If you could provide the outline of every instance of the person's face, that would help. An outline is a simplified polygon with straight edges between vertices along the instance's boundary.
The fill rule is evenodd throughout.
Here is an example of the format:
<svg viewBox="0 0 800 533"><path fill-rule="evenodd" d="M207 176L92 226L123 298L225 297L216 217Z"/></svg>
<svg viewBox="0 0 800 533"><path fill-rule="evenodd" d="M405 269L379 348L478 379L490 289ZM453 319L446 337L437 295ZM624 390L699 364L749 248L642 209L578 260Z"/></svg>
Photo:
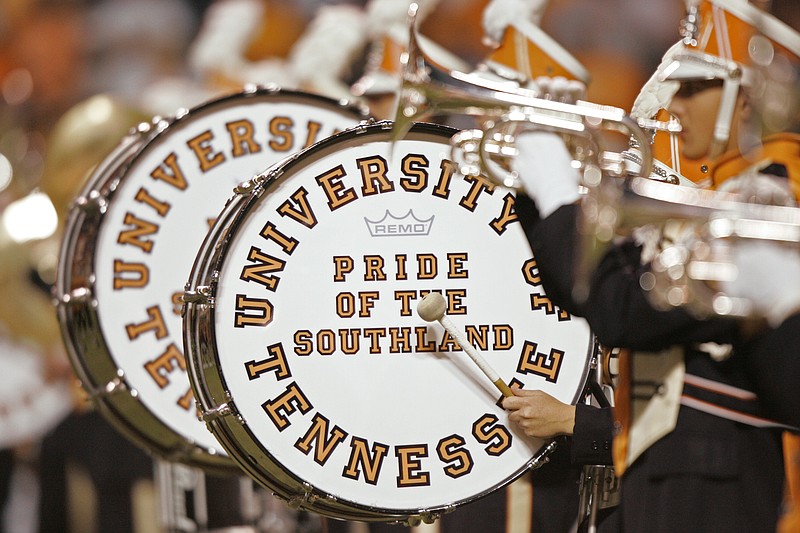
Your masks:
<svg viewBox="0 0 800 533"><path fill-rule="evenodd" d="M722 80L703 80L699 81L684 81L670 103L668 110L680 121L682 128L680 135L681 147L681 155L689 159L701 159L710 155L713 138L713 133L722 93Z"/></svg>

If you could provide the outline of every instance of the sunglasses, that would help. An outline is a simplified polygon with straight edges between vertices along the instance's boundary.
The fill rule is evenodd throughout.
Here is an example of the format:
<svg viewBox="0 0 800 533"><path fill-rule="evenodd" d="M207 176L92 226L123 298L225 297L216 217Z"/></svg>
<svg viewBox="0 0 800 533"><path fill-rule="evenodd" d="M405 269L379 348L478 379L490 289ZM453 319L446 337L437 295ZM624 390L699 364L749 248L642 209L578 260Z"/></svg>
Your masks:
<svg viewBox="0 0 800 533"><path fill-rule="evenodd" d="M674 96L681 98L688 98L693 96L708 89L724 86L724 80L720 79L710 79L708 80L701 80L683 81L680 83L680 87Z"/></svg>

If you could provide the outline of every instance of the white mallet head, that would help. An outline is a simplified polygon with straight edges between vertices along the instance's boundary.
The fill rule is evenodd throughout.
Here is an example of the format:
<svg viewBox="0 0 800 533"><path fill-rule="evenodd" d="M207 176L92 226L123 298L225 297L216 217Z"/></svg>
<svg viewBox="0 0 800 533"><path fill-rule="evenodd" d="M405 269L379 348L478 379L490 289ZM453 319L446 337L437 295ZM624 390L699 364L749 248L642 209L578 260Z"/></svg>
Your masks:
<svg viewBox="0 0 800 533"><path fill-rule="evenodd" d="M441 294L434 292L430 292L421 299L417 307L417 314L424 320L430 322L439 321L444 316L446 309L446 302L444 298Z"/></svg>
<svg viewBox="0 0 800 533"><path fill-rule="evenodd" d="M509 397L514 395L508 386L465 338L461 333L452 323L445 314L447 305L445 299L441 294L434 292L430 292L421 299L417 307L417 313L424 320L430 322L439 321L445 329L456 341L481 370L505 396Z"/></svg>

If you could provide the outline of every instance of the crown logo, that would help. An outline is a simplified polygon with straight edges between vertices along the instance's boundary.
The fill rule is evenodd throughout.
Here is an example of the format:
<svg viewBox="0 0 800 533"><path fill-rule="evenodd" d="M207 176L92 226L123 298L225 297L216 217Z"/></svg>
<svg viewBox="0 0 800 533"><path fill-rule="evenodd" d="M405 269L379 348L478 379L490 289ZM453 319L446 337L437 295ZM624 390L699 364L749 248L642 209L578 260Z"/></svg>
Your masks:
<svg viewBox="0 0 800 533"><path fill-rule="evenodd" d="M418 219L411 208L404 216L400 217L395 216L387 209L382 219L375 221L371 220L366 217L364 219L371 236L375 237L390 236L424 236L429 235L432 225L434 219L434 215L425 220Z"/></svg>

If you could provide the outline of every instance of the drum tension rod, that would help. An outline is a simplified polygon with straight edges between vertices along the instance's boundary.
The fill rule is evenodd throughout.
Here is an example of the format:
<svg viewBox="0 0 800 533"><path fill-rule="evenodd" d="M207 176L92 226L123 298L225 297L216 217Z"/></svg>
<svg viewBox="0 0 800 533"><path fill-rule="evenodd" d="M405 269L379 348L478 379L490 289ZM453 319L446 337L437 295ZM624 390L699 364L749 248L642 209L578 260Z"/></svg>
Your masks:
<svg viewBox="0 0 800 533"><path fill-rule="evenodd" d="M108 200L101 191L93 190L86 195L77 197L73 202L72 207L80 210L87 214L97 213L101 214L105 213L108 207Z"/></svg>
<svg viewBox="0 0 800 533"><path fill-rule="evenodd" d="M224 403L214 408L205 411L201 414L200 418L203 422L207 422L215 419L222 416L227 416L233 414L233 409L229 403Z"/></svg>
<svg viewBox="0 0 800 533"><path fill-rule="evenodd" d="M293 509L303 509L313 504L318 498L318 496L314 494L312 486L307 482L303 482L302 485L305 491L302 495L297 495L292 497L287 500L287 505Z"/></svg>
<svg viewBox="0 0 800 533"><path fill-rule="evenodd" d="M122 377L116 377L105 384L92 390L91 395L93 397L104 397L129 391L129 387Z"/></svg>
<svg viewBox="0 0 800 533"><path fill-rule="evenodd" d="M208 304L213 300L210 298L211 290L210 286L199 286L194 290L185 290L181 300L185 303L195 303Z"/></svg>

